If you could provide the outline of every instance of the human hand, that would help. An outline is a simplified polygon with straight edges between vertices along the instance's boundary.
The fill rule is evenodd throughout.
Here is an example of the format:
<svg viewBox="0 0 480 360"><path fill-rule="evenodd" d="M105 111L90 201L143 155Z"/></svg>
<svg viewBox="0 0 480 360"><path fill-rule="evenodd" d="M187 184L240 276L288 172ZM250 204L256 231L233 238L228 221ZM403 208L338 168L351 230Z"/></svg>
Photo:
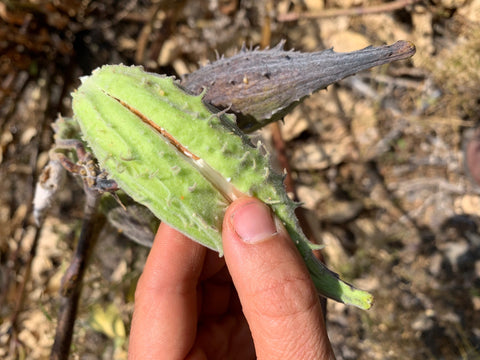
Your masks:
<svg viewBox="0 0 480 360"><path fill-rule="evenodd" d="M319 298L302 259L281 223L273 218L269 208L255 198L242 198L231 204L226 213L223 226L224 259L164 224L160 226L142 275L138 283L135 298L135 308L130 335L129 359L292 359L335 359L327 335Z"/></svg>

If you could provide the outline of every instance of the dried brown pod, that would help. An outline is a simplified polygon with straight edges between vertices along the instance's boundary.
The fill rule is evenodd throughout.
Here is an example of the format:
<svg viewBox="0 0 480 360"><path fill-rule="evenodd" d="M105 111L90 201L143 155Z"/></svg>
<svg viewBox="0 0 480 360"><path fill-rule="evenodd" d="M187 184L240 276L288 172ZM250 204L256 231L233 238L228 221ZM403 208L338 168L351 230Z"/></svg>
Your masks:
<svg viewBox="0 0 480 360"><path fill-rule="evenodd" d="M310 53L284 50L284 40L274 48L265 50L247 50L244 46L239 53L229 58L221 58L186 76L180 84L192 94L199 94L206 89L204 101L222 109L227 109L236 114L239 127L246 132L251 132L270 122L280 119L302 100L314 92L325 88L329 85L358 72L376 66L411 57L416 52L414 44L407 41L399 41L394 44L376 47L370 46L361 50L345 53L334 52L333 49Z"/></svg>

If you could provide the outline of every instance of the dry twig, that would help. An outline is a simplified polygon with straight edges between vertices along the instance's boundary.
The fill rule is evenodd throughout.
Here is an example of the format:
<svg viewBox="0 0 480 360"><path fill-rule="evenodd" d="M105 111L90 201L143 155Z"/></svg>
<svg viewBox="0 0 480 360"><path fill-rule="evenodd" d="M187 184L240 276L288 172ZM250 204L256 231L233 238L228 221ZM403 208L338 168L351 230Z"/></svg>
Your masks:
<svg viewBox="0 0 480 360"><path fill-rule="evenodd" d="M55 338L50 357L51 360L57 360L68 359L76 316L82 287L83 279L88 262L98 235L105 221L104 216L97 211L99 200L101 196L97 191L86 191L86 200L82 228L73 259L62 280L62 285L61 290L62 296Z"/></svg>
<svg viewBox="0 0 480 360"><path fill-rule="evenodd" d="M328 9L317 12L294 12L283 14L279 14L277 17L277 21L282 22L296 21L302 19L318 19L345 16L356 16L379 13L394 11L419 2L421 0L397 0L384 4L366 7L358 7L343 9Z"/></svg>

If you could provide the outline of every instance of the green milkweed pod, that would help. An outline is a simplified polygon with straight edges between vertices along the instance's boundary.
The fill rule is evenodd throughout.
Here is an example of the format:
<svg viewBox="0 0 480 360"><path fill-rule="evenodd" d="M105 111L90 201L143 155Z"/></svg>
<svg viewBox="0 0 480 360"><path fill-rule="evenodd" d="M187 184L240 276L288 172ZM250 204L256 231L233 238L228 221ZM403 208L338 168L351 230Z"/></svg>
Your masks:
<svg viewBox="0 0 480 360"><path fill-rule="evenodd" d="M91 76L82 78L82 84L73 95L74 118L79 124L84 138L101 165L125 192L136 201L146 206L160 219L196 241L222 254L221 226L226 207L236 198L247 195L256 197L271 206L272 210L283 223L304 259L319 293L332 299L366 309L371 306L372 296L345 283L316 259L311 251L317 246L310 243L303 234L294 215L295 203L290 200L285 191L282 176L272 170L268 158L261 150L261 145L253 146L248 137L238 129L232 116L224 113L214 113L202 101L202 95L194 96L187 93L178 86L173 78L145 72L141 67L128 67L120 65L109 65L95 70Z"/></svg>

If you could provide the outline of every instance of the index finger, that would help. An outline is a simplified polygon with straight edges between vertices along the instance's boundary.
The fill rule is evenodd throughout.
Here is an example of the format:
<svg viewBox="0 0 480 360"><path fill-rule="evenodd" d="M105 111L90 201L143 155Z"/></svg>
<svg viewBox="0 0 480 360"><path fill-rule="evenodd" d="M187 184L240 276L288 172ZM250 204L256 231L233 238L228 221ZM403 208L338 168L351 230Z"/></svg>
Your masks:
<svg viewBox="0 0 480 360"><path fill-rule="evenodd" d="M197 287L198 279L202 271L206 249L162 222L159 228L145 266L144 271L138 282L135 297L135 306L131 329L129 351L129 359L156 359L163 358L167 353L169 358L184 358L193 346L196 334L197 306Z"/></svg>

